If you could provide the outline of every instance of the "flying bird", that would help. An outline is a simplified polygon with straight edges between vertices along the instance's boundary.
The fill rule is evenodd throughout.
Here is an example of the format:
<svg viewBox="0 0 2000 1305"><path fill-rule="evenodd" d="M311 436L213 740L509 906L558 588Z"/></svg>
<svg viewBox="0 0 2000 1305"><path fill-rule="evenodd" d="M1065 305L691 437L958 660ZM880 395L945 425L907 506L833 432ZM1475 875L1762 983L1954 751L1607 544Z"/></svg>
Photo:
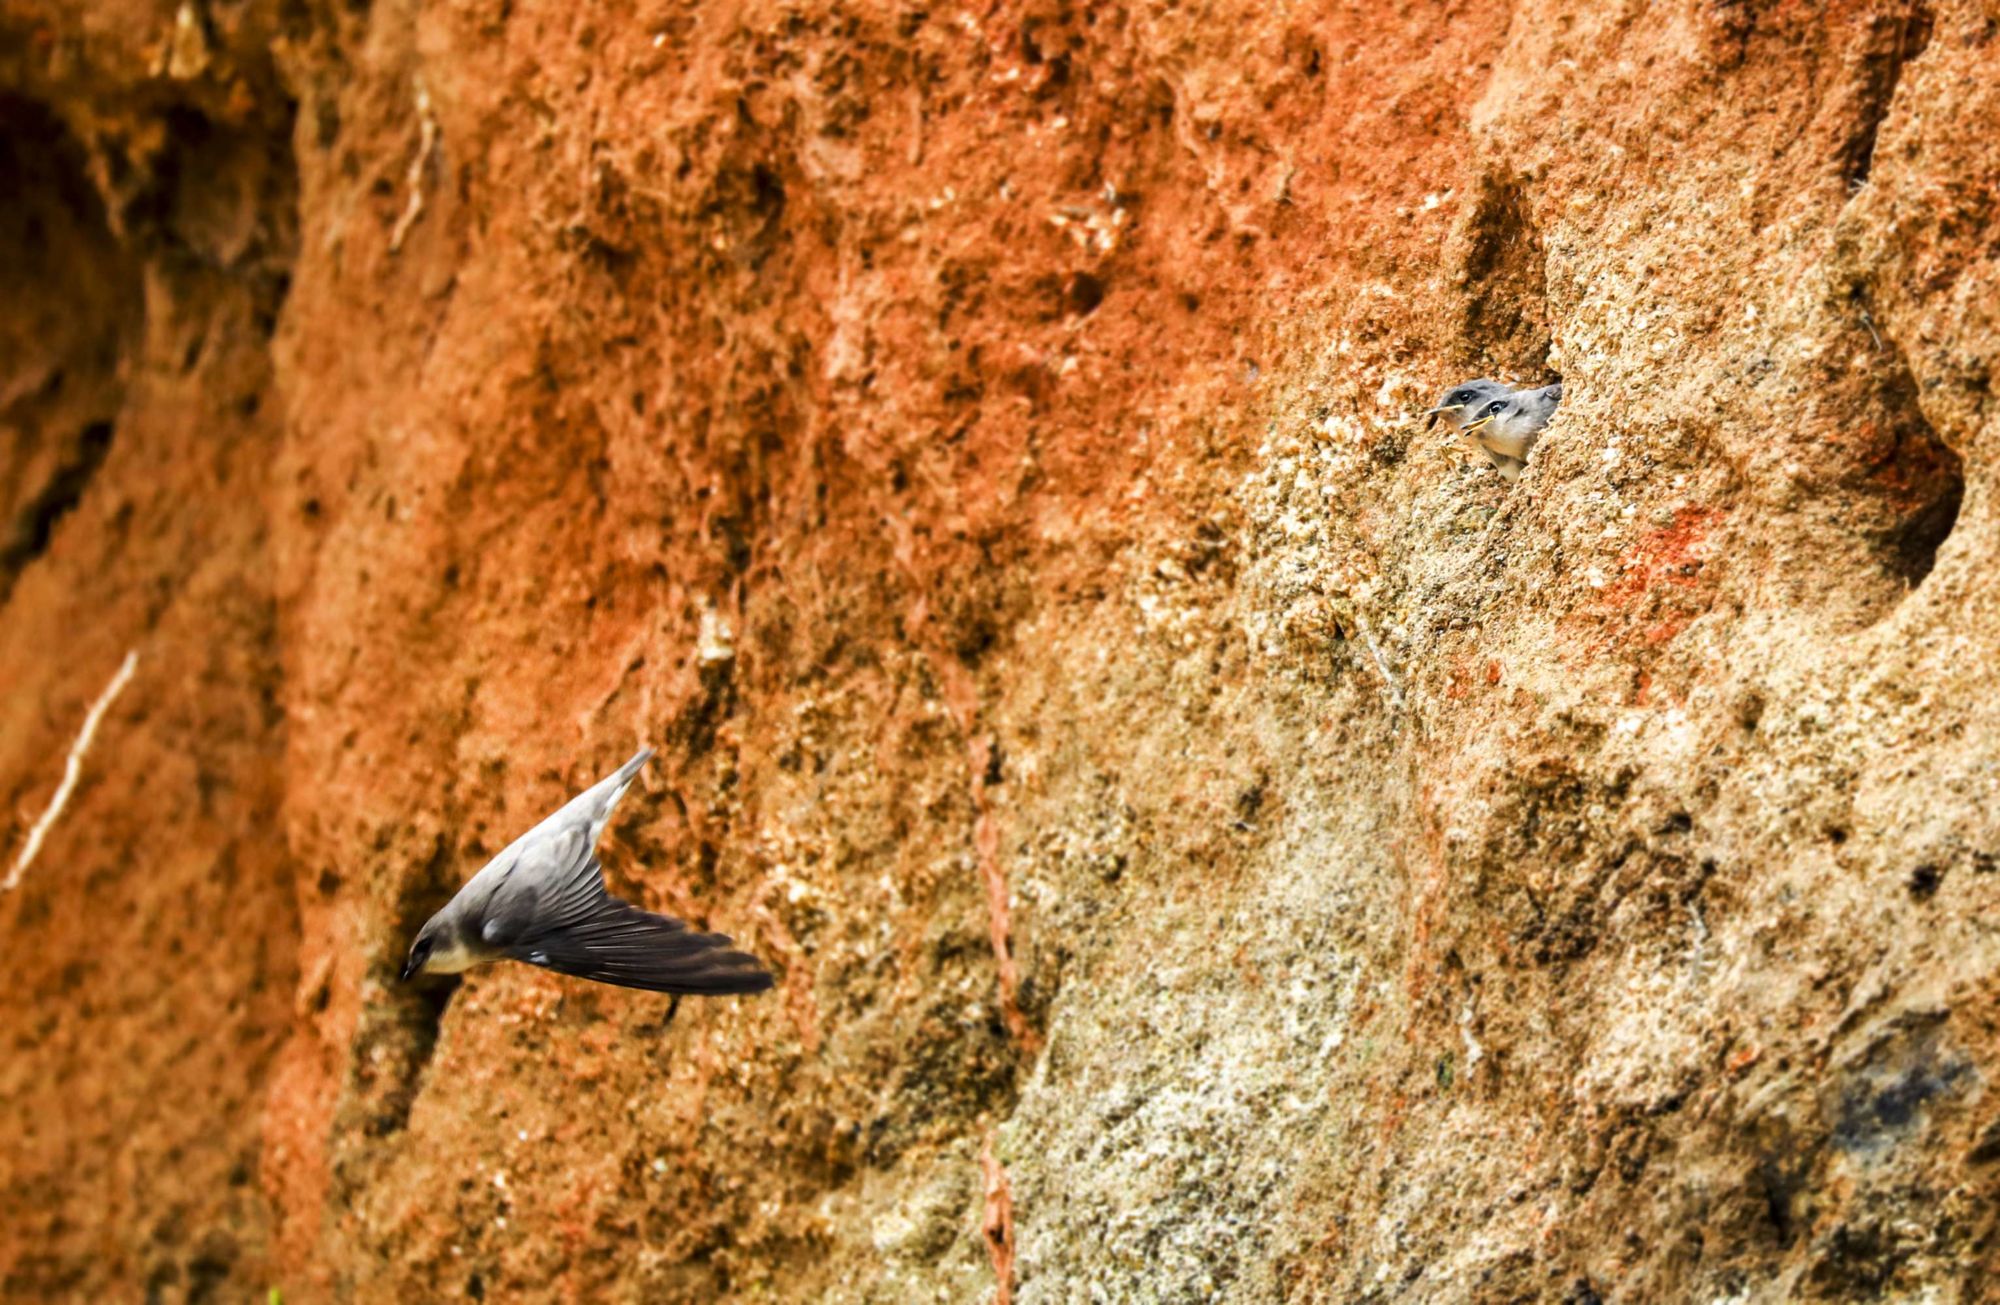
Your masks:
<svg viewBox="0 0 2000 1305"><path fill-rule="evenodd" d="M418 932L401 972L405 981L421 974L455 974L487 962L510 959L597 982L675 995L669 1021L682 994L714 995L759 992L773 987L773 978L752 955L732 949L729 936L695 931L680 920L644 910L607 893L595 849L617 803L654 751L645 747L616 771L584 791L494 857Z"/></svg>
<svg viewBox="0 0 2000 1305"><path fill-rule="evenodd" d="M1461 430L1475 439L1504 478L1511 483L1518 479L1533 448L1556 411L1562 397L1562 383L1558 381L1550 386L1517 392L1504 398L1493 399L1474 411L1472 418L1463 424Z"/></svg>

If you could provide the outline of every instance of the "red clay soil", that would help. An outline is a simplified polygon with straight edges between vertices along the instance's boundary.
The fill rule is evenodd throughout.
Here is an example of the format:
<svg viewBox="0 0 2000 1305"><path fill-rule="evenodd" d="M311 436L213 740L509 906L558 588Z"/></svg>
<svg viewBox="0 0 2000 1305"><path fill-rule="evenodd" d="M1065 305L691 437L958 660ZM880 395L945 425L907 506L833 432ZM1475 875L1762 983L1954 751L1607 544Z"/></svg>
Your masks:
<svg viewBox="0 0 2000 1305"><path fill-rule="evenodd" d="M208 0L0 0L0 871L23 856L93 700L136 653L45 839L0 904L13 999L0 1004L0 1294L11 1300L1396 1300L1974 1299L2000 1264L2000 1040L2000 725L1987 684L2000 633L1988 450L1999 440L2000 8L1990 0L904 5ZM504 965L431 987L395 982L412 931L479 863L644 741L661 749L606 838L613 891L734 935L781 976L768 996L684 1004ZM1452 381L1565 381L1563 409L1513 488L1417 415Z"/></svg>

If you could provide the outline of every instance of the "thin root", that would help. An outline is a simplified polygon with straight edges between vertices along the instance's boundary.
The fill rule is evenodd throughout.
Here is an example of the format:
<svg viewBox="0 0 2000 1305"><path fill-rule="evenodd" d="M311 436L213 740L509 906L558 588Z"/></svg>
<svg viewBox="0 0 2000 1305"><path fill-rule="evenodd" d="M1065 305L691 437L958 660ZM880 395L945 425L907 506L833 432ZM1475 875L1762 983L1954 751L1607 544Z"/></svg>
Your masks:
<svg viewBox="0 0 2000 1305"><path fill-rule="evenodd" d="M417 152L409 167L406 180L410 192L407 205L392 231L388 247L391 254L399 252L408 233L423 212L425 204L423 185L425 174L436 147L439 133L428 93L420 78L416 81L416 102L419 118L419 140Z"/></svg>
<svg viewBox="0 0 2000 1305"><path fill-rule="evenodd" d="M104 714L131 678L136 668L137 654L135 650L129 652L107 687L90 708L77 737L69 750L63 777L48 807L34 825L13 867L0 887L0 891L11 891L16 888L24 872L36 857L49 830L64 808L80 776L81 765Z"/></svg>

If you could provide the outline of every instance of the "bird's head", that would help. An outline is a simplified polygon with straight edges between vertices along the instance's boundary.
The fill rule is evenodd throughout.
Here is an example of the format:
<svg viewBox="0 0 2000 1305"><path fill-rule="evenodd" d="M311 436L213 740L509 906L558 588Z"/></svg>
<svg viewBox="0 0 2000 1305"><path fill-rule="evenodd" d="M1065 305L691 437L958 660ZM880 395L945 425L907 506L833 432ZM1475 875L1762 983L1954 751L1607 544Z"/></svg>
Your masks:
<svg viewBox="0 0 2000 1305"><path fill-rule="evenodd" d="M1462 425L1462 430L1469 433L1489 423L1501 413L1507 405L1508 400L1504 398L1492 400L1477 408L1469 419Z"/></svg>
<svg viewBox="0 0 2000 1305"><path fill-rule="evenodd" d="M445 912L440 911L420 930L411 946L401 971L401 979L406 982L421 975L459 973L475 962L453 923L445 918Z"/></svg>
<svg viewBox="0 0 2000 1305"><path fill-rule="evenodd" d="M1433 428L1439 415L1460 414L1503 389L1495 383L1481 379L1454 387L1441 398L1438 405L1427 411L1426 429Z"/></svg>

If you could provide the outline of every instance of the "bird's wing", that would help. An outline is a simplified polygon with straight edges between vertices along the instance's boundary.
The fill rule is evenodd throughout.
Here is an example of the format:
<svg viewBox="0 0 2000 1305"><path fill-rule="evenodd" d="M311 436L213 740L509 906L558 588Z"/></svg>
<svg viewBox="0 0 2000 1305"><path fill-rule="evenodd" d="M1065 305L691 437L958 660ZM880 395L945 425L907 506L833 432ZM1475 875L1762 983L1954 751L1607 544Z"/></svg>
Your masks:
<svg viewBox="0 0 2000 1305"><path fill-rule="evenodd" d="M513 959L597 982L669 993L710 994L757 992L772 987L773 978L753 956L731 949L726 935L694 932L683 921L646 911L607 893L591 837L593 822L579 821L550 831L548 839L523 852L523 863L509 881L516 891L496 893L481 929L486 943Z"/></svg>
<svg viewBox="0 0 2000 1305"><path fill-rule="evenodd" d="M558 926L532 931L507 950L512 958L582 978L620 986L677 994L758 993L773 986L773 977L752 955L731 949L727 935L693 932L683 921L646 911L600 891L597 902L587 912L576 914Z"/></svg>

